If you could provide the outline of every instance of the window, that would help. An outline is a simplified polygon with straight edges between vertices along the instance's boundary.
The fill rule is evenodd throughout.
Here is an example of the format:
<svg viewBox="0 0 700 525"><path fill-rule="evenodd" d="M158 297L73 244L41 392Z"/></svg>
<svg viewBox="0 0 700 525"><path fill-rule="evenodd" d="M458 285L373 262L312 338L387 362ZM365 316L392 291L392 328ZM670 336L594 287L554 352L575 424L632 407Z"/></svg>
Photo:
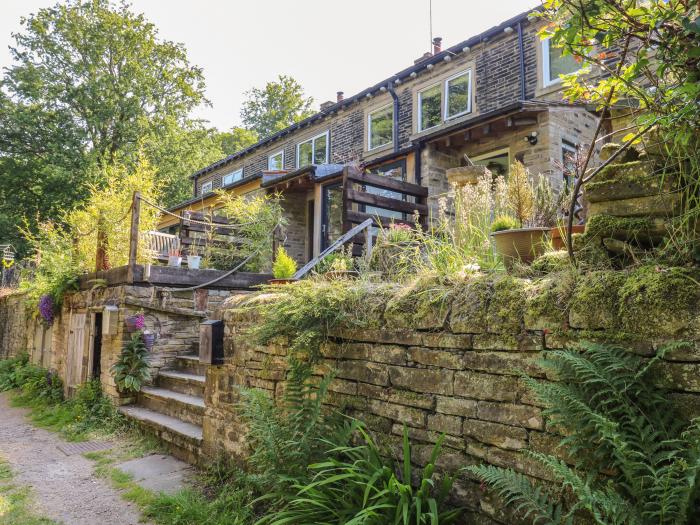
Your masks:
<svg viewBox="0 0 700 525"><path fill-rule="evenodd" d="M494 177L500 176L507 177L510 165L509 150L506 148L473 158L471 159L475 165L486 166L492 173Z"/></svg>
<svg viewBox="0 0 700 525"><path fill-rule="evenodd" d="M419 132L441 124L442 102L442 88L440 84L437 84L418 93L418 105L419 111L418 120Z"/></svg>
<svg viewBox="0 0 700 525"><path fill-rule="evenodd" d="M213 191L213 183L212 181L208 181L204 183L203 183L201 187L201 194L204 195Z"/></svg>
<svg viewBox="0 0 700 525"><path fill-rule="evenodd" d="M542 40L543 83L544 87L558 83L561 81L560 75L564 75L578 71L581 67L572 55L563 56L561 48L550 45L550 39Z"/></svg>
<svg viewBox="0 0 700 525"><path fill-rule="evenodd" d="M282 150L268 157L268 171L278 171L283 170L284 166L284 151Z"/></svg>
<svg viewBox="0 0 700 525"><path fill-rule="evenodd" d="M223 176L222 181L222 186L226 186L231 184L242 179L243 177L243 169L239 169L234 171Z"/></svg>
<svg viewBox="0 0 700 525"><path fill-rule="evenodd" d="M393 105L387 105L368 114L368 149L371 150L384 146L393 142Z"/></svg>
<svg viewBox="0 0 700 525"><path fill-rule="evenodd" d="M445 91L446 95L445 110L445 120L471 112L471 70L466 71L449 78L445 81Z"/></svg>
<svg viewBox="0 0 700 525"><path fill-rule="evenodd" d="M299 168L313 164L324 164L328 163L329 152L328 149L328 132L324 133L297 145L297 168Z"/></svg>
<svg viewBox="0 0 700 525"><path fill-rule="evenodd" d="M573 183L576 173L576 164L577 148L575 144L564 139L562 141L562 164L563 178L566 185L568 188Z"/></svg>

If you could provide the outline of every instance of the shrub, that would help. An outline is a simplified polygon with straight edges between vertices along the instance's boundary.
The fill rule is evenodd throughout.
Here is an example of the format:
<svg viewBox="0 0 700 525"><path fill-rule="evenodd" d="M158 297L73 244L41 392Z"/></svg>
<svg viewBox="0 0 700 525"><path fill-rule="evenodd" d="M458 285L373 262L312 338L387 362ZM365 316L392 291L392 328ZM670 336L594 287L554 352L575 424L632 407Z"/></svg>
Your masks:
<svg viewBox="0 0 700 525"><path fill-rule="evenodd" d="M675 409L668 395L654 385L651 372L661 355L647 362L621 348L608 345L585 343L577 350L551 352L543 365L554 373L559 382L539 382L527 377L526 382L541 403L548 407L545 412L552 427L561 429L566 436L560 443L573 467L554 456L528 451L529 456L543 464L555 481L555 488L534 487L525 476L513 471L492 466L478 466L466 468L490 485L511 505L537 523L571 523L575 514L583 512L595 523L640 525L697 523L700 513L698 507L698 472L700 468L700 426L696 420L688 424Z"/></svg>
<svg viewBox="0 0 700 525"><path fill-rule="evenodd" d="M145 346L140 331L133 334L131 339L122 350L119 358L116 363L112 365L111 370L118 388L123 392L131 392L135 393L140 391L142 384L151 378L148 359L148 351Z"/></svg>
<svg viewBox="0 0 700 525"><path fill-rule="evenodd" d="M508 208L519 224L520 228L526 226L532 218L534 213L534 193L529 178L529 172L521 162L517 161L512 164L507 183L507 196Z"/></svg>
<svg viewBox="0 0 700 525"><path fill-rule="evenodd" d="M496 232L514 229L518 228L518 222L513 218L509 216L505 215L500 216L496 217L491 226L491 231Z"/></svg>
<svg viewBox="0 0 700 525"><path fill-rule="evenodd" d="M295 260L289 256L284 248L280 246L277 251L276 257L273 266L273 276L277 279L288 279L293 277L297 270L297 264Z"/></svg>

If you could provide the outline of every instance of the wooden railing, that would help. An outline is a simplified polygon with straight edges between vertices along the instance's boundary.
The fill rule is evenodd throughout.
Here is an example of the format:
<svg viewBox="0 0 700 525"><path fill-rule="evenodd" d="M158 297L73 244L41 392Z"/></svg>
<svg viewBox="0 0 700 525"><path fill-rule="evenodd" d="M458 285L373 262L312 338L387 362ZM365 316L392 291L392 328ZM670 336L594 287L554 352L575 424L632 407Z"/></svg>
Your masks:
<svg viewBox="0 0 700 525"><path fill-rule="evenodd" d="M400 180L386 176L363 172L355 167L349 166L344 170L343 179L343 193L344 197L343 220L343 230L348 231L356 224L371 220L373 226L389 227L390 224L406 224L413 227L417 218L419 223L423 226L427 224L429 209L427 204L428 188L420 185ZM353 241L353 254L363 253L364 245L371 236L357 236ZM379 191L390 192L391 196L378 194ZM368 212L367 207L376 208L373 212Z"/></svg>
<svg viewBox="0 0 700 525"><path fill-rule="evenodd" d="M372 248L372 233L371 228L373 224L372 219L368 219L360 224L355 226L337 239L318 255L306 264L300 269L296 273L293 277L298 280L303 277L323 260L334 252L340 249L348 242L352 241L364 231L365 233L365 241L366 249L365 253L368 258L371 254Z"/></svg>

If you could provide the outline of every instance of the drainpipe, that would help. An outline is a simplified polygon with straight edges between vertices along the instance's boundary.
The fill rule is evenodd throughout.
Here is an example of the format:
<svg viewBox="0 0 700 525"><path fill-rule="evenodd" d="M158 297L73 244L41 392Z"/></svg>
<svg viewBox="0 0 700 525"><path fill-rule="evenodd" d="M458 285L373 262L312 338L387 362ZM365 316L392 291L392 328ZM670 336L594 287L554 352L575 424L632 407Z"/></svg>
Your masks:
<svg viewBox="0 0 700 525"><path fill-rule="evenodd" d="M422 162L421 158L423 146L422 142L418 141L414 148L415 178L415 183L421 186L422 174Z"/></svg>
<svg viewBox="0 0 700 525"><path fill-rule="evenodd" d="M399 151L399 139L398 135L399 131L398 126L399 100L397 95L394 89L391 80L387 84L387 89L392 97L393 101L393 148L395 154Z"/></svg>
<svg viewBox="0 0 700 525"><path fill-rule="evenodd" d="M519 63L520 69L520 85L521 89L520 98L523 102L526 97L525 60L524 45L522 27L522 22L518 22L517 28L518 30Z"/></svg>

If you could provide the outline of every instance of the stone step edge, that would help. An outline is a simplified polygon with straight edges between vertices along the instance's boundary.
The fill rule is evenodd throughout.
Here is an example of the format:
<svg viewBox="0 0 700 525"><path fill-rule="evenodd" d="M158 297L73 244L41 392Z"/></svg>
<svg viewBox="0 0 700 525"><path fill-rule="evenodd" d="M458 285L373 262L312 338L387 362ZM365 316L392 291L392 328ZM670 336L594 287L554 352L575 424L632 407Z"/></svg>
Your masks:
<svg viewBox="0 0 700 525"><path fill-rule="evenodd" d="M161 376L177 380L188 382L192 382L204 384L206 381L206 375L193 374L174 369L161 369L158 373L159 376Z"/></svg>
<svg viewBox="0 0 700 525"><path fill-rule="evenodd" d="M163 414L135 405L126 405L118 408L119 411L127 417L149 426L154 427L158 430L170 432L183 438L188 441L200 446L203 440L202 433L202 427L190 423L184 422L174 417Z"/></svg>
<svg viewBox="0 0 700 525"><path fill-rule="evenodd" d="M204 409L205 405L203 397L180 393L165 388L148 386L145 386L141 388L140 394L165 401L170 401L196 409Z"/></svg>

